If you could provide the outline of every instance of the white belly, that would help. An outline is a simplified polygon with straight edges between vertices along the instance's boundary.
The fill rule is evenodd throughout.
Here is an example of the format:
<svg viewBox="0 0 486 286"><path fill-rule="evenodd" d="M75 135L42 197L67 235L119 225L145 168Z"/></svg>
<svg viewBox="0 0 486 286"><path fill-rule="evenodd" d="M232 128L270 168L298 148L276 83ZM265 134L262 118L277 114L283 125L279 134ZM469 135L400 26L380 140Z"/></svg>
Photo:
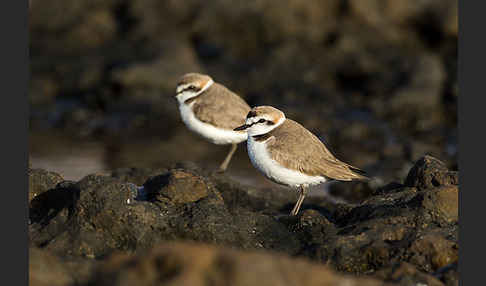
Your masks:
<svg viewBox="0 0 486 286"><path fill-rule="evenodd" d="M203 122L197 119L194 114L191 108L192 105L180 104L179 108L181 115L182 120L189 129L194 132L205 138L215 144L221 145L228 144L239 143L245 141L247 138L247 132L236 132L236 131L218 128L211 125Z"/></svg>
<svg viewBox="0 0 486 286"><path fill-rule="evenodd" d="M248 153L253 166L264 174L268 178L277 183L293 187L298 187L302 185L306 186L320 184L326 181L325 177L319 176L310 176L294 170L288 169L282 166L276 161L271 158L266 148L265 141L261 142L256 141L250 136L248 137L247 144Z"/></svg>

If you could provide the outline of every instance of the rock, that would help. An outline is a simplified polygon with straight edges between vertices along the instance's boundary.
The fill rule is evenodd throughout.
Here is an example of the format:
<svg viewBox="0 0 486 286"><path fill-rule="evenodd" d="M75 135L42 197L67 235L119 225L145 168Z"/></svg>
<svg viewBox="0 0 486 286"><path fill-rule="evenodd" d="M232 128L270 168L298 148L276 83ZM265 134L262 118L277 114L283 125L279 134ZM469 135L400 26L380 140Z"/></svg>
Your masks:
<svg viewBox="0 0 486 286"><path fill-rule="evenodd" d="M434 37L431 33L456 35L457 25L457 21L453 14L457 15L457 2L452 0L442 1L424 1L413 4L405 0L401 0L397 1L393 4L380 0L376 0L364 2L357 0L350 0L349 7L352 13L359 19L386 34L391 38L395 40L404 40L406 37L414 39L414 37L426 37L426 39ZM421 30L421 25L430 25L428 29Z"/></svg>
<svg viewBox="0 0 486 286"><path fill-rule="evenodd" d="M38 214L35 218L31 218L32 224L28 227L33 245L41 246L54 252L67 256L98 257L107 254L116 249L133 250L137 247L142 248L150 244L154 240L163 239L159 236L164 226L156 220L160 215L159 208L146 202L134 203L138 192L134 184L125 184L107 176L89 175L78 182L53 190L49 194L45 193L45 199L30 209L31 214ZM61 195L63 199L58 198Z"/></svg>
<svg viewBox="0 0 486 286"><path fill-rule="evenodd" d="M64 180L62 176L54 172L46 171L42 169L33 169L29 168L28 172L29 184L29 202L38 195L46 191L55 187L56 185Z"/></svg>
<svg viewBox="0 0 486 286"><path fill-rule="evenodd" d="M187 203L194 202L202 198L207 197L208 193L208 187L205 183L203 178L182 170L173 170L168 173L153 177L144 183L144 189L148 195L153 197L153 199L158 201L166 199L174 203Z"/></svg>
<svg viewBox="0 0 486 286"><path fill-rule="evenodd" d="M77 182L65 181L34 198L31 203L29 232L31 246L40 247L65 259L88 258L102 259L115 252L140 255L159 255L149 249L162 242L185 240L243 250L268 250L292 256L304 257L346 273L376 275L380 279L405 285L410 282L440 285L432 276L435 272L443 282L453 283L458 276L455 271L441 272L444 268L458 260L458 216L457 199L458 189L456 185L442 185L419 188L396 183L387 185L358 204L349 204L320 197L308 196L298 216L288 216L289 212L295 202L295 194L260 188L253 188L234 181L224 174L212 174L192 163L178 164L158 174L154 169L126 169L113 172L108 176L92 174ZM124 263L113 266L106 275L121 275L129 265ZM148 178L140 189L130 182L132 174L134 179Z"/></svg>
<svg viewBox="0 0 486 286"><path fill-rule="evenodd" d="M240 208L228 209L217 189L203 178L186 170L174 169L165 174L150 178L145 184L148 195L147 201L140 198L136 186L131 183L123 183L109 176L89 175L78 182L57 188L48 192L30 209L32 222L29 228L31 243L36 246L41 246L54 252L68 256L101 257L116 250L134 252L149 248L157 242L165 240L188 239L198 241L229 245L246 249L264 248L284 251L291 254L297 253L299 249L298 240L280 223L276 219Z"/></svg>
<svg viewBox="0 0 486 286"><path fill-rule="evenodd" d="M71 276L67 267L56 257L49 253L40 249L31 247L29 250L29 285L36 286L46 286L50 285L55 286L64 286L71 285L74 281L73 277Z"/></svg>
<svg viewBox="0 0 486 286"><path fill-rule="evenodd" d="M413 58L413 63L410 69L411 78L409 80L410 82L398 88L390 99L388 106L391 114L404 113L412 113L415 114L408 119L415 122L416 130L430 130L442 120L443 116L437 108L441 100L443 84L446 76L443 64L438 56L427 54L423 54ZM403 124L409 124L404 122Z"/></svg>
<svg viewBox="0 0 486 286"><path fill-rule="evenodd" d="M422 284L432 286L442 286L444 285L440 280L429 274L419 271L416 267L409 263L405 262L399 262L401 263L396 263L389 267L378 271L372 276L388 282L393 283L393 285L401 285L405 286L410 285L418 285Z"/></svg>
<svg viewBox="0 0 486 286"><path fill-rule="evenodd" d="M391 267L393 263L406 262L429 274L441 267L454 262L457 255L457 213L458 207L457 186L440 186L420 190L414 187L409 187L398 184L390 184L360 204L343 212L333 212L330 217L333 224L323 221L318 224L308 224L306 228L298 228L299 222L290 223L303 245L310 242L306 247L313 250L309 252L304 248L305 255L334 266L339 270L352 273L367 273ZM437 241L436 249L427 243ZM309 215L302 213L302 217Z"/></svg>
<svg viewBox="0 0 486 286"><path fill-rule="evenodd" d="M115 178L125 183L132 183L138 186L141 186L151 177L162 174L167 172L167 169L163 168L161 169L139 168L132 167L130 168L120 168L115 170L111 173L111 177Z"/></svg>
<svg viewBox="0 0 486 286"><path fill-rule="evenodd" d="M457 162L457 0L394 1L374 0L287 1L279 2L268 0L231 2L219 0L204 4L198 0L81 1L33 0L29 12L32 87L29 93L32 112L29 119L31 131L50 139L57 132L73 138L64 145L78 144L80 138L101 142L103 169L114 170L107 176L93 174L76 182L64 181L61 176L42 170L29 170L29 245L59 256L63 261L92 258L102 260L113 252L132 253L142 252L163 241L190 240L242 249L265 249L308 258L352 274L385 272L387 281L425 283L435 272L443 283L456 283L459 275L453 267L441 274L442 265L453 259L458 238L458 181ZM338 158L364 169L376 179L369 185L337 184L330 189L331 194L350 200L346 203L323 197L307 197L298 217L287 216L296 200L296 193L275 188L271 185L260 186L243 146L239 147L228 174L209 174L208 170L226 155L227 147L216 147L193 134L183 126L173 95L177 79L185 72L204 72L242 96L251 105L270 104L286 110L287 116L301 123L324 141ZM440 248L435 249L426 238L430 235L438 239ZM254 186L242 185L241 174L247 174ZM52 146L33 137L32 146ZM185 164L171 165L184 160L192 160L202 167ZM57 152L59 148L47 148L43 155ZM441 159L426 156L410 165L426 153Z"/></svg>
<svg viewBox="0 0 486 286"><path fill-rule="evenodd" d="M454 171L449 171L443 162L431 156L426 155L417 161L413 167L410 171L405 181L405 185L411 187L416 187L420 189L424 189L436 187L443 185L445 186L452 185L458 185L458 172Z"/></svg>
<svg viewBox="0 0 486 286"><path fill-rule="evenodd" d="M69 222L72 217L76 203L79 198L79 191L75 186L75 182L65 181L57 185L56 188L50 189L37 196L30 202L29 213L29 231L30 243L38 247L44 245L66 230Z"/></svg>
<svg viewBox="0 0 486 286"><path fill-rule="evenodd" d="M431 233L417 238L412 244L408 250L410 258L410 262L416 265L420 268L428 272L437 270L445 266L458 261L458 243L446 239L442 236Z"/></svg>
<svg viewBox="0 0 486 286"><path fill-rule="evenodd" d="M136 92L136 89L157 90L157 93L150 93L144 94L140 92L136 93L138 98L149 95L153 95L156 99L160 100L161 91L164 98L169 98L175 95L175 87L180 76L188 72L203 72L203 68L199 64L193 51L186 41L177 41L177 42L165 44L160 50L158 57L149 62L136 62L126 67L121 67L113 70L111 74L113 82L119 84L123 89L123 93L130 94Z"/></svg>
<svg viewBox="0 0 486 286"><path fill-rule="evenodd" d="M435 274L441 281L443 281L446 286L458 286L459 284L458 261L453 263L439 269Z"/></svg>
<svg viewBox="0 0 486 286"><path fill-rule="evenodd" d="M56 256L45 250L34 247L29 247L29 285L37 286L46 285L79 285L85 282L90 278L92 273L99 263L93 260L88 260L80 258L66 259Z"/></svg>
<svg viewBox="0 0 486 286"><path fill-rule="evenodd" d="M257 188L242 184L227 177L228 176L217 174L212 174L210 178L220 192L227 207L231 210L242 208L255 212L274 213L279 213L280 210L288 205L295 203L295 194L289 191L278 191L260 188Z"/></svg>
<svg viewBox="0 0 486 286"><path fill-rule="evenodd" d="M316 285L384 285L380 282L371 278L345 276L335 273L326 267L321 265L313 264L303 259L292 259L287 256L262 252L245 252L219 247L186 243L170 243L159 245L146 254L137 256L118 255L110 258L100 269L88 285L175 285L287 285L301 285L305 286Z"/></svg>
<svg viewBox="0 0 486 286"><path fill-rule="evenodd" d="M459 205L458 198L458 186L441 186L430 191L419 195L423 198L422 205L425 210L429 211L431 215L435 221L443 221L449 223L458 222L458 209Z"/></svg>
<svg viewBox="0 0 486 286"><path fill-rule="evenodd" d="M116 6L116 1L92 1L89 3L82 3L72 4L54 0L46 1L33 1L30 10L30 19L29 23L32 31L33 43L38 49L47 51L61 53L59 43L65 51L61 54L70 54L83 51L83 49L90 49L99 48L115 38L117 26L116 20L110 9ZM86 14L86 9L90 9L90 13Z"/></svg>

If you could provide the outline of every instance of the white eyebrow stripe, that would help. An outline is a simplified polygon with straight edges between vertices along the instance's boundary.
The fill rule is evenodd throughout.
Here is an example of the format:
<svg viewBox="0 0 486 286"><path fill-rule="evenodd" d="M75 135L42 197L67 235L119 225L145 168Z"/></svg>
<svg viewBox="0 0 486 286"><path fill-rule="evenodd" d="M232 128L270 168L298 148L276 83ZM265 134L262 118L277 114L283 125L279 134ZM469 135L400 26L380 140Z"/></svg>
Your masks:
<svg viewBox="0 0 486 286"><path fill-rule="evenodd" d="M249 123L253 124L258 122L260 119L264 119L269 121L273 121L272 118L269 117L265 115L261 115L259 116L251 117L247 119L247 124L250 125Z"/></svg>
<svg viewBox="0 0 486 286"><path fill-rule="evenodd" d="M184 88L188 88L186 87L192 84L186 84L181 86L181 88L178 87L176 91L176 95L177 99L181 105L182 104L186 102L185 101L191 98L193 98L199 95L209 88L214 82L213 80L209 80L202 89L195 93L193 92L188 91L184 91L183 87ZM177 90L180 90L180 92L177 92Z"/></svg>
<svg viewBox="0 0 486 286"><path fill-rule="evenodd" d="M194 84L189 83L188 84L180 85L176 88L176 93L179 93L183 91L192 85ZM207 83L205 85L201 90L199 90L197 94L199 94L203 92L211 86L214 82L212 79L209 79Z"/></svg>
<svg viewBox="0 0 486 286"><path fill-rule="evenodd" d="M189 87L191 84L186 84L182 85L179 85L176 89L176 93L179 93L183 90Z"/></svg>

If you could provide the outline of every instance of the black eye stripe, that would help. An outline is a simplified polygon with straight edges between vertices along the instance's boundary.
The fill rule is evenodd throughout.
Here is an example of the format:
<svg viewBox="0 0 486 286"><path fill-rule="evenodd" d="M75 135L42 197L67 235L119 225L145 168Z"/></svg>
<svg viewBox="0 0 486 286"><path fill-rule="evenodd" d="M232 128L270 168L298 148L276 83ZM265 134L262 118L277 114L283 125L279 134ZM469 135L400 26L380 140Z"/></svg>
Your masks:
<svg viewBox="0 0 486 286"><path fill-rule="evenodd" d="M255 111L251 111L247 114L247 118L249 118L257 116L256 112Z"/></svg>
<svg viewBox="0 0 486 286"><path fill-rule="evenodd" d="M187 91L198 91L201 89L193 85L191 85L187 87L180 91L180 93Z"/></svg>
<svg viewBox="0 0 486 286"><path fill-rule="evenodd" d="M250 127L258 123L265 123L265 121L267 125L274 125L275 123L269 120L266 120L262 118L262 119L259 120L248 125L250 126L247 127Z"/></svg>

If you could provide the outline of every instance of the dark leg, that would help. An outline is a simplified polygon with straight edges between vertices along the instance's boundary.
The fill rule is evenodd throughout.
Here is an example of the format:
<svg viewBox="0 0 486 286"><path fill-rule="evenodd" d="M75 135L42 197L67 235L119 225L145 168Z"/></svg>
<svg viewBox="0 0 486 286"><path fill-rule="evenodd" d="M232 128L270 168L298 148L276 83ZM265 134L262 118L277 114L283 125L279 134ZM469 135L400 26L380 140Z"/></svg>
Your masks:
<svg viewBox="0 0 486 286"><path fill-rule="evenodd" d="M233 155L237 148L237 144L232 144L231 148L225 159L222 163L219 168L219 172L224 172L227 168L230 161Z"/></svg>
<svg viewBox="0 0 486 286"><path fill-rule="evenodd" d="M307 193L307 188L303 186L300 186L299 191L299 197L291 213L291 215L296 216L302 204Z"/></svg>

